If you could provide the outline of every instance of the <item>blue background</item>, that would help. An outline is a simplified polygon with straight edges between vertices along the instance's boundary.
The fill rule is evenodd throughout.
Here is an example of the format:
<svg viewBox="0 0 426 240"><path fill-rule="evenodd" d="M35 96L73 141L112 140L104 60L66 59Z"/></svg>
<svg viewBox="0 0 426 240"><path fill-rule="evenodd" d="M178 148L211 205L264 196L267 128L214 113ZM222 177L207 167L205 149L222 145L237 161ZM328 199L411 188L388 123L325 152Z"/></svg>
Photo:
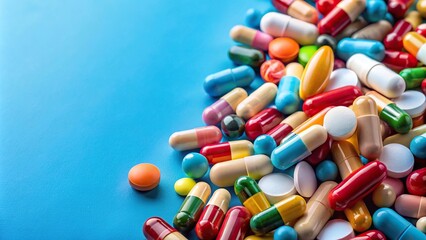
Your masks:
<svg viewBox="0 0 426 240"><path fill-rule="evenodd" d="M191 0L178 1L154 0L67 0L63 1L47 0L2 0L0 4L0 103L0 239L142 239L141 226L149 216L161 216L170 223L183 200L174 192L173 183L184 175L181 169L182 154L175 151L167 144L171 133L204 125L201 118L202 110L214 101L202 89L204 76L233 66L227 56L227 49L234 44L228 34L234 24L243 24L246 10L251 7L266 10L270 1L224 0L207 1ZM142 162L155 163L163 173L158 189L145 193L136 192L128 185L127 176L130 167ZM235 205L239 202L234 198L231 205Z"/></svg>

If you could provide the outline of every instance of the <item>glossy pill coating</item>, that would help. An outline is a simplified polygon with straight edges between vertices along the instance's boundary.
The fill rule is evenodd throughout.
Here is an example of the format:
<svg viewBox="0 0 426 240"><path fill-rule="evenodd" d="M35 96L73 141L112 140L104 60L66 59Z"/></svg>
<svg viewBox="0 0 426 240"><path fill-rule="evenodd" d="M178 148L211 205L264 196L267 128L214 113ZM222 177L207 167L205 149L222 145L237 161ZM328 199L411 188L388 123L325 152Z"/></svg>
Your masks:
<svg viewBox="0 0 426 240"><path fill-rule="evenodd" d="M300 82L299 78L292 76L284 76L280 82L275 100L276 107L281 111L286 114L291 114L297 111L300 105L301 101L299 94L299 90Z"/></svg>
<svg viewBox="0 0 426 240"><path fill-rule="evenodd" d="M271 41L269 45L269 55L272 59L276 59L286 63L293 61L297 56L299 52L299 45L296 41L291 38L287 37L278 37Z"/></svg>
<svg viewBox="0 0 426 240"><path fill-rule="evenodd" d="M303 46L299 49L298 60L298 61L303 67L306 66L306 65L311 57L312 57L319 48L318 46L314 45L305 45L307 46Z"/></svg>
<svg viewBox="0 0 426 240"><path fill-rule="evenodd" d="M169 145L176 150L181 151L195 149L211 144L219 143L222 137L222 133L221 133L220 129L214 126L207 126L193 129L176 132L171 135L169 139Z"/></svg>
<svg viewBox="0 0 426 240"><path fill-rule="evenodd" d="M262 19L263 15L272 10L267 9L269 10L266 11L261 11L257 9L251 8L250 8L246 11L245 20L245 25L252 28L259 29L260 25L261 17Z"/></svg>
<svg viewBox="0 0 426 240"><path fill-rule="evenodd" d="M418 60L424 64L426 63L426 38L422 36L416 32L409 32L404 36L403 41L403 45L405 50L417 58L417 60Z"/></svg>
<svg viewBox="0 0 426 240"><path fill-rule="evenodd" d="M316 26L312 24L291 17L287 15L274 12L269 12L262 17L260 25L261 30L266 33L274 37L288 37L292 38L300 44L303 45L309 45L314 43L318 35L318 30Z"/></svg>
<svg viewBox="0 0 426 240"><path fill-rule="evenodd" d="M332 152L332 158L338 167L340 174L341 178L344 179L350 175L354 171L362 167L363 165L357 152L354 146L350 143L346 141L335 141L332 145L331 154Z"/></svg>
<svg viewBox="0 0 426 240"><path fill-rule="evenodd" d="M298 236L297 232L291 227L289 226L281 226L274 231L274 236L272 237L276 240L297 240Z"/></svg>
<svg viewBox="0 0 426 240"><path fill-rule="evenodd" d="M349 37L369 24L361 17L360 17L355 20L355 21L351 23L345 28L337 35L335 37L336 40L339 41L344 38ZM336 44L337 46L337 43Z"/></svg>
<svg viewBox="0 0 426 240"><path fill-rule="evenodd" d="M420 218L426 216L426 197L413 195L406 194L402 194L396 199L395 204L395 210L402 216L413 218Z"/></svg>
<svg viewBox="0 0 426 240"><path fill-rule="evenodd" d="M178 212L175 216L173 222L174 227L181 232L188 232L194 228L201 215L206 202L211 192L211 188L207 183L203 182L198 182L192 189L188 195L187 195Z"/></svg>
<svg viewBox="0 0 426 240"><path fill-rule="evenodd" d="M161 218L157 217L152 217L148 219L144 222L143 229L143 233L147 240L187 240L187 238L185 237Z"/></svg>
<svg viewBox="0 0 426 240"><path fill-rule="evenodd" d="M337 4L341 2L341 0L317 0L316 3L316 9L324 16L328 14L333 9L337 6Z"/></svg>
<svg viewBox="0 0 426 240"><path fill-rule="evenodd" d="M300 239L314 239L319 233L333 214L334 210L330 206L328 202L328 195L329 191L337 185L337 182L328 181L321 184L310 199L307 204L307 210L305 214L295 223L294 228L297 232Z"/></svg>
<svg viewBox="0 0 426 240"><path fill-rule="evenodd" d="M393 99L393 102L401 109L407 113L413 118L420 117L418 116L423 116L424 113L426 108L426 97L423 93L416 91L412 90L408 90L403 93L400 97Z"/></svg>
<svg viewBox="0 0 426 240"><path fill-rule="evenodd" d="M405 80L407 88L408 89L416 88L420 86L424 78L425 80L426 76L426 67L419 67L417 68L407 68L402 70L399 74Z"/></svg>
<svg viewBox="0 0 426 240"><path fill-rule="evenodd" d="M277 145L278 146L285 137L290 134L290 132L308 119L307 115L303 112L299 111L292 114L286 118L279 124L265 134L269 135L274 138L275 141Z"/></svg>
<svg viewBox="0 0 426 240"><path fill-rule="evenodd" d="M424 0L418 0L416 6L417 11L421 14L422 17L426 17L426 1Z"/></svg>
<svg viewBox="0 0 426 240"><path fill-rule="evenodd" d="M237 159L252 155L253 155L253 145L250 141L244 140L239 140L235 141L232 141L221 143L206 146L200 149L200 153L205 156L210 164L214 164L225 161Z"/></svg>
<svg viewBox="0 0 426 240"><path fill-rule="evenodd" d="M401 51L403 47L403 37L409 32L413 30L411 23L405 20L399 20L394 26L390 33L386 35L385 39L383 41L384 45L387 50L392 50Z"/></svg>
<svg viewBox="0 0 426 240"><path fill-rule="evenodd" d="M416 223L416 228L421 231L421 232L426 233L426 217L423 217L419 219L418 220Z"/></svg>
<svg viewBox="0 0 426 240"><path fill-rule="evenodd" d="M422 168L416 170L412 172L407 176L406 183L406 187L409 193L413 195L424 196L426 196L426 168Z"/></svg>
<svg viewBox="0 0 426 240"><path fill-rule="evenodd" d="M141 163L131 168L128 174L128 181L132 188L139 191L147 191L151 190L156 187L157 187L160 181L160 170L155 165L147 163Z"/></svg>
<svg viewBox="0 0 426 240"><path fill-rule="evenodd" d="M206 240L213 240L218 234L223 221L225 217L225 213L228 211L229 203L231 198L231 194L225 189L217 189L213 194L211 198L204 209L199 220L196 225L195 232L199 239Z"/></svg>
<svg viewBox="0 0 426 240"><path fill-rule="evenodd" d="M191 178L181 178L176 181L174 185L175 192L181 196L187 196L192 189L196 184L196 182Z"/></svg>
<svg viewBox="0 0 426 240"><path fill-rule="evenodd" d="M269 135L265 134L264 135L260 135L260 136L256 138L253 144L254 153L257 154L263 154L269 156L270 156L272 152L277 146L277 145L274 138Z"/></svg>
<svg viewBox="0 0 426 240"><path fill-rule="evenodd" d="M407 21L412 25L414 31L417 27L421 24L422 24L422 18L419 12L417 11L411 11L407 13L407 15L403 18Z"/></svg>
<svg viewBox="0 0 426 240"><path fill-rule="evenodd" d="M246 233L249 227L249 223L251 216L250 212L244 207L240 206L236 206L229 209L226 216L219 233L216 239L219 240L229 240L227 239L243 240Z"/></svg>
<svg viewBox="0 0 426 240"><path fill-rule="evenodd" d="M322 34L317 37L315 44L316 45L320 47L324 46L328 46L334 51L335 51L337 46L337 42L336 38L333 37L327 34Z"/></svg>
<svg viewBox="0 0 426 240"><path fill-rule="evenodd" d="M383 181L386 176L386 166L382 163L378 161L372 161L348 175L347 177L332 190L330 192L328 197L330 205L333 209L340 211L353 206L357 202L370 193Z"/></svg>
<svg viewBox="0 0 426 240"><path fill-rule="evenodd" d="M218 163L213 166L210 171L210 178L212 183L220 187L224 187L233 186L235 181L241 176L247 176L251 177L256 180L273 171L273 167L271 161L269 157L265 155L255 155L239 159Z"/></svg>
<svg viewBox="0 0 426 240"><path fill-rule="evenodd" d="M421 159L426 159L426 133L424 133L421 135L414 137L410 143L410 149L414 156Z"/></svg>
<svg viewBox="0 0 426 240"><path fill-rule="evenodd" d="M314 125L298 134L294 134L294 135L283 140L283 143L274 150L271 155L272 164L279 169L284 170L296 164L312 153L312 151L324 143L327 139L327 132L325 128L319 125Z"/></svg>
<svg viewBox="0 0 426 240"><path fill-rule="evenodd" d="M414 239L418 240L422 239L426 239L425 235L409 222L393 210L389 208L380 208L374 213L373 218L373 223L376 229L377 229L384 233L388 239L392 240L403 239Z"/></svg>
<svg viewBox="0 0 426 240"><path fill-rule="evenodd" d="M237 115L245 119L249 119L266 107L275 97L277 92L277 86L272 83L264 83L257 89L252 93L238 105L236 111Z"/></svg>
<svg viewBox="0 0 426 240"><path fill-rule="evenodd" d="M338 174L338 170L337 166L334 162L329 160L326 160L321 162L316 166L315 170L315 174L319 181L323 182L327 181L331 181L336 179Z"/></svg>
<svg viewBox="0 0 426 240"><path fill-rule="evenodd" d="M234 187L234 191L237 196L242 204L247 208L252 215L255 215L263 211L271 206L267 199L265 195L262 191L259 186L253 178L246 176L240 176L235 182Z"/></svg>
<svg viewBox="0 0 426 240"><path fill-rule="evenodd" d="M330 91L319 94L305 100L302 107L304 112L309 116L312 116L329 107L334 106L350 106L355 99L360 96L363 95L361 91L358 87L352 86L347 86L339 88Z"/></svg>
<svg viewBox="0 0 426 240"><path fill-rule="evenodd" d="M412 55L410 53L398 51L390 50L386 50L384 59L382 61L383 64L389 68L397 72L407 68L412 68L416 67L418 63L416 58ZM408 84L405 88L409 88Z"/></svg>
<svg viewBox="0 0 426 240"><path fill-rule="evenodd" d="M280 123L284 118L283 114L281 112L274 108L268 108L261 111L247 121L245 125L245 132L248 139L253 140L257 138L259 136L266 133Z"/></svg>
<svg viewBox="0 0 426 240"><path fill-rule="evenodd" d="M372 195L373 203L374 203L376 207L389 207L393 206L397 196L395 195L397 194L395 190L390 184L386 183L387 178L373 191Z"/></svg>
<svg viewBox="0 0 426 240"><path fill-rule="evenodd" d="M426 36L426 24L424 23L422 24L421 24L417 27L415 31L424 37Z"/></svg>
<svg viewBox="0 0 426 240"><path fill-rule="evenodd" d="M320 34L330 34L331 36L335 36L339 33L351 23L355 21L360 14L362 13L365 8L365 0L354 0L352 1L342 1L334 8L322 19L318 22L318 29Z"/></svg>
<svg viewBox="0 0 426 240"><path fill-rule="evenodd" d="M357 39L366 39L379 41L381 42L392 29L392 26L390 22L386 20L381 20L381 21L368 25L365 27L354 33L351 37Z"/></svg>
<svg viewBox="0 0 426 240"><path fill-rule="evenodd" d="M389 98L393 98L398 97L404 92L406 87L403 78L379 62L370 58L363 54L354 54L347 62L347 67L355 72L362 83L368 87L373 89L384 95Z"/></svg>
<svg viewBox="0 0 426 240"><path fill-rule="evenodd" d="M300 161L302 162L297 163L294 169L294 174L293 172L294 180L294 185L297 191L301 196L306 197L308 198L312 196L317 188L317 182L314 170L313 169L310 164L305 161Z"/></svg>
<svg viewBox="0 0 426 240"><path fill-rule="evenodd" d="M198 153L189 153L183 158L182 165L182 169L188 177L194 178L194 179L203 177L207 172L209 167L207 159L202 155Z"/></svg>
<svg viewBox="0 0 426 240"><path fill-rule="evenodd" d="M288 137L292 136L294 134L298 134L302 132L310 127L314 125L323 125L323 121L326 113L331 109L334 107L325 107L324 109L315 114L311 117L306 120L297 126L292 132L292 134L289 134ZM283 139L284 140L280 142L282 142L285 140Z"/></svg>
<svg viewBox="0 0 426 240"><path fill-rule="evenodd" d="M230 114L230 115L224 117L221 122L221 129L223 134L227 139L232 140L236 139L240 137L244 134L245 128L245 120L240 117L234 114Z"/></svg>
<svg viewBox="0 0 426 240"><path fill-rule="evenodd" d="M269 35L258 30L243 26L239 25L233 27L230 31L230 37L236 42L241 43L260 50L267 51L268 49L269 44L273 39L273 37Z"/></svg>
<svg viewBox="0 0 426 240"><path fill-rule="evenodd" d="M233 63L237 65L247 65L256 68L260 67L262 63L266 60L266 58L265 54L261 51L256 49L251 48L242 46L233 46L229 49L228 54L228 56Z"/></svg>
<svg viewBox="0 0 426 240"><path fill-rule="evenodd" d="M314 150L311 155L304 160L314 167L327 158L329 154L331 149L331 145L333 141L333 137L332 139L328 134L327 139L322 145L321 145Z"/></svg>
<svg viewBox="0 0 426 240"><path fill-rule="evenodd" d="M280 173L272 173L267 175L266 175L259 180L259 186L267 198L270 203L273 204L277 203L286 198L295 194L296 194L296 190L294 185L294 181L292 177L286 174Z"/></svg>
<svg viewBox="0 0 426 240"><path fill-rule="evenodd" d="M371 230L364 232L351 239L352 240L386 240L386 236L380 231L376 230Z"/></svg>
<svg viewBox="0 0 426 240"><path fill-rule="evenodd" d="M241 66L231 69L227 69L207 76L204 82L204 89L206 93L212 97L218 97L223 95L238 87L245 87L250 85L254 79L255 75L254 71L251 67L247 66Z"/></svg>
<svg viewBox="0 0 426 240"><path fill-rule="evenodd" d="M385 17L385 16L387 12L387 6L385 1L383 0L366 0L366 7L362 15L363 18L370 23L378 22L379 21L386 18Z"/></svg>
<svg viewBox="0 0 426 240"><path fill-rule="evenodd" d="M265 234L283 225L293 221L303 215L306 209L306 202L302 197L297 195L293 195L275 204L271 207L264 211L252 217L250 221L250 226L253 232L259 235L261 234Z"/></svg>
<svg viewBox="0 0 426 240"><path fill-rule="evenodd" d="M236 108L240 102L244 100L248 96L247 92L243 89L238 87L234 89L222 97L203 111L202 117L204 122L208 125L215 125L219 123L227 115L235 113Z"/></svg>
<svg viewBox="0 0 426 240"><path fill-rule="evenodd" d="M377 106L373 99L367 96L361 96L356 99L353 103L353 110L357 118L358 127L357 129L359 150L360 150L361 155L365 157L370 160L373 160L379 157L382 151L383 146L382 141L382 137L380 127L380 119L379 119Z"/></svg>
<svg viewBox="0 0 426 240"><path fill-rule="evenodd" d="M277 10L282 13L287 14L292 17L299 19L305 22L310 22L308 23L316 24L318 20L318 15L316 9L304 1L286 0L273 0L272 3Z"/></svg>
<svg viewBox="0 0 426 240"><path fill-rule="evenodd" d="M349 38L345 38L340 40L337 46L337 56L343 60L347 61L351 56L358 53L362 53L373 59L380 61L384 59L385 53L385 49L382 43L376 40L358 39Z"/></svg>
<svg viewBox="0 0 426 240"><path fill-rule="evenodd" d="M394 17L398 19L403 18L406 13L410 7L414 2L414 0L388 0L388 12L392 14Z"/></svg>
<svg viewBox="0 0 426 240"><path fill-rule="evenodd" d="M392 143L396 143L409 147L410 143L412 140L414 138L426 132L426 124L423 124L423 125L416 127L410 130L406 133L402 134L397 134L390 136L385 139L384 140L384 145L390 144Z"/></svg>
<svg viewBox="0 0 426 240"><path fill-rule="evenodd" d="M285 67L283 63L281 61L272 59L273 60L268 60L266 61L261 65L260 72L262 79L266 82L271 82L277 84L279 83L281 79L285 74Z"/></svg>
<svg viewBox="0 0 426 240"><path fill-rule="evenodd" d="M346 240L347 239L352 239L353 236L354 238L354 232L351 226L347 221L340 219L333 219L328 222L321 231L318 235L317 239L319 240L338 239Z"/></svg>
<svg viewBox="0 0 426 240"><path fill-rule="evenodd" d="M333 70L334 58L333 50L327 46L323 46L317 50L313 56L311 57L304 70L301 79L300 88L299 92L300 98L304 100L312 96L323 92L327 85L332 71Z"/></svg>
<svg viewBox="0 0 426 240"><path fill-rule="evenodd" d="M324 91L325 92L339 88L347 86L355 86L359 88L361 87L361 85L356 74L356 73L349 69L345 68L341 68L335 70L331 73L329 82L327 86Z"/></svg>
<svg viewBox="0 0 426 240"><path fill-rule="evenodd" d="M324 118L324 123L323 125L326 129L329 135L335 140L343 140L348 138L354 134L357 127L357 119L353 111L347 107L341 106L332 108L330 111L328 111Z"/></svg>
<svg viewBox="0 0 426 240"><path fill-rule="evenodd" d="M402 110L394 103L385 97L374 91L370 91L365 94L372 98L376 103L378 110L380 119L386 122L394 130L399 133L405 133L409 132L412 127L412 120L409 114Z"/></svg>

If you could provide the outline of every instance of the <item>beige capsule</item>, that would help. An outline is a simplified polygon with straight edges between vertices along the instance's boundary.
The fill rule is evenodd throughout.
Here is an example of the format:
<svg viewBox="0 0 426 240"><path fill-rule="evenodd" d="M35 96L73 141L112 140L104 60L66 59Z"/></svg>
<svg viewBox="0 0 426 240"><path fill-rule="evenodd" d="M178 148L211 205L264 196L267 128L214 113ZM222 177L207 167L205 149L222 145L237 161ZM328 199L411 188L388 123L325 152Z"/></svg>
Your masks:
<svg viewBox="0 0 426 240"><path fill-rule="evenodd" d="M426 132L426 124L424 124L422 125L417 127L410 130L408 133L404 134L397 134L390 136L385 139L384 140L384 145L390 144L393 143L397 143L409 148L410 143L413 138L422 134Z"/></svg>
<svg viewBox="0 0 426 240"><path fill-rule="evenodd" d="M238 105L236 111L237 115L247 120L252 117L266 107L269 103L273 101L276 95L277 91L277 86L273 83L268 82L262 85L251 94Z"/></svg>
<svg viewBox="0 0 426 240"><path fill-rule="evenodd" d="M374 23L371 24L354 33L351 38L360 39L365 39L381 41L385 38L388 33L392 30L392 24L385 20L381 20L381 21Z"/></svg>

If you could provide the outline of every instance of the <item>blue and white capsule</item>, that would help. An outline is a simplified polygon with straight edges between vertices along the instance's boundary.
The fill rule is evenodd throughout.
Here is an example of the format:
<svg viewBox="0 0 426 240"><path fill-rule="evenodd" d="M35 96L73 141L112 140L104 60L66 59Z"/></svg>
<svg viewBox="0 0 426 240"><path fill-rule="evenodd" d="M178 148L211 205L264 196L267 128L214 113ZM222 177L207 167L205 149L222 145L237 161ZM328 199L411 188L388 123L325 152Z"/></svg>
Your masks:
<svg viewBox="0 0 426 240"><path fill-rule="evenodd" d="M279 85L277 94L275 98L275 104L278 110L282 112L287 115L290 115L298 110L302 102L299 96L300 80L304 69L302 65L298 63L291 63L286 66L286 75L281 78Z"/></svg>
<svg viewBox="0 0 426 240"><path fill-rule="evenodd" d="M238 87L245 87L250 85L253 81L255 77L255 73L253 69L249 66L244 65L231 69L227 69L207 76L204 82L204 88L207 94L213 97L220 97L234 89Z"/></svg>
<svg viewBox="0 0 426 240"><path fill-rule="evenodd" d="M362 15L362 16L366 21L370 23L374 23L384 19L386 18L387 10L387 5L385 1L383 0L367 0L365 9Z"/></svg>
<svg viewBox="0 0 426 240"><path fill-rule="evenodd" d="M426 159L426 133L422 133L424 134L414 137L410 143L410 149L414 156L421 159Z"/></svg>
<svg viewBox="0 0 426 240"><path fill-rule="evenodd" d="M291 167L310 155L311 155L312 151L324 144L327 139L327 130L323 126L319 125L314 125L297 134L292 134L291 136L287 136L283 141L281 145L276 148L271 154L271 158L273 166L279 169L284 170Z"/></svg>
<svg viewBox="0 0 426 240"><path fill-rule="evenodd" d="M363 39L345 38L340 40L337 46L337 56L342 60L346 61L352 56L358 53L361 53L368 56L373 59L378 61L382 61L385 55L385 49L384 45L380 42L375 40Z"/></svg>

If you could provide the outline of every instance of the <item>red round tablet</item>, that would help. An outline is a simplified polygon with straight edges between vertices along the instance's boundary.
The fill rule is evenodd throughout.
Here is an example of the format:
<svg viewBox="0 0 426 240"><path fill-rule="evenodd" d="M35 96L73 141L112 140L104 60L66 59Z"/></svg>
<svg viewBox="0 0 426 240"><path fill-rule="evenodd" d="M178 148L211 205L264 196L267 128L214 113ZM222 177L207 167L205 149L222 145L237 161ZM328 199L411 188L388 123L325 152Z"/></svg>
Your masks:
<svg viewBox="0 0 426 240"><path fill-rule="evenodd" d="M271 58L280 60L285 63L287 63L293 61L297 56L299 52L299 47L298 43L294 40L290 38L284 37L279 37L281 38L276 38L270 42L269 47L269 54Z"/></svg>
<svg viewBox="0 0 426 240"><path fill-rule="evenodd" d="M141 163L131 168L128 174L128 179L131 186L135 189L141 191L147 191L151 190L157 186L159 184L160 180L160 170L155 165L147 163Z"/></svg>

